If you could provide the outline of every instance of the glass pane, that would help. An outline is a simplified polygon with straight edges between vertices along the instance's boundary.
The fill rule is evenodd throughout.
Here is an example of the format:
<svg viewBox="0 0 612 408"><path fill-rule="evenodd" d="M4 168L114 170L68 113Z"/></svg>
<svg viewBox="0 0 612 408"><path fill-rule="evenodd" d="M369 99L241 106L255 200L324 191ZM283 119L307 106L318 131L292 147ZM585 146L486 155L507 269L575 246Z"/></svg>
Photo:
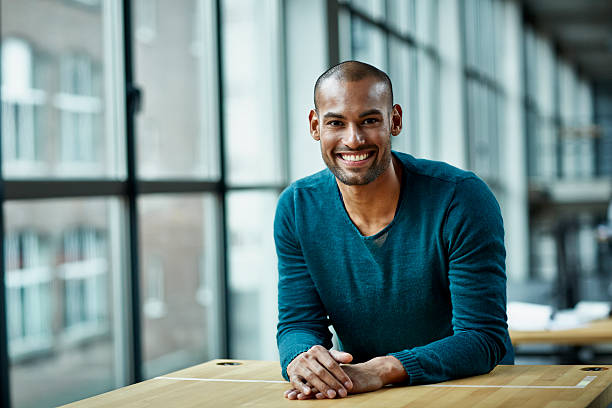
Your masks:
<svg viewBox="0 0 612 408"><path fill-rule="evenodd" d="M228 164L227 170L229 183L236 185L270 183L278 183L284 179L282 172L280 138L283 113L281 100L280 43L281 36L279 26L280 2L273 0L223 0L223 67L226 149Z"/></svg>
<svg viewBox="0 0 612 408"><path fill-rule="evenodd" d="M218 356L218 306L217 273L218 269L217 226L218 214L215 197L211 195L157 195L143 197L138 201L141 250L141 269L140 273L142 310L144 334L144 374L148 378L202 362Z"/></svg>
<svg viewBox="0 0 612 408"><path fill-rule="evenodd" d="M123 132L124 124L120 123L123 95L120 88L122 71L117 56L122 55L120 41L121 19L117 2L96 0L75 1L2 0L2 83L1 87L3 168L5 176L11 178L64 177L123 177L125 173L123 149L124 141Z"/></svg>
<svg viewBox="0 0 612 408"><path fill-rule="evenodd" d="M212 34L213 29L214 2L202 0L182 0L179 8L173 0L135 0L134 5L135 25L134 40L136 80L143 92L143 104L136 123L138 143L139 176L143 178L218 178L218 127L216 107L218 103L215 73L216 50Z"/></svg>
<svg viewBox="0 0 612 408"><path fill-rule="evenodd" d="M419 126L418 135L419 139L418 148L418 155L430 159L435 158L437 153L438 137L436 126L438 121L437 112L438 108L436 94L436 83L438 74L437 63L426 53L420 50L417 52L418 70L418 110L419 118L418 122Z"/></svg>
<svg viewBox="0 0 612 408"><path fill-rule="evenodd" d="M415 0L388 0L388 10L387 19L388 23L392 25L394 29L403 34L409 34L413 33L415 26Z"/></svg>
<svg viewBox="0 0 612 408"><path fill-rule="evenodd" d="M385 13L385 0L353 0L350 2L353 7L375 19L380 20L384 19Z"/></svg>
<svg viewBox="0 0 612 408"><path fill-rule="evenodd" d="M229 278L231 349L231 357L241 359L277 360L278 356L275 337L277 318L277 277L276 258L273 237L273 220L278 194L271 192L248 191L250 192L231 192L228 197L230 268Z"/></svg>
<svg viewBox="0 0 612 408"><path fill-rule="evenodd" d="M6 232L5 236L6 296L7 300L11 390L14 405L19 407L40 406L56 406L104 392L123 384L124 379L114 374L126 371L124 367L125 357L120 354L124 333L116 325L126 319L122 295L116 289L124 286L118 278L125 275L119 244L123 238L120 231L120 205L118 199L99 199L19 201L5 203Z"/></svg>
<svg viewBox="0 0 612 408"><path fill-rule="evenodd" d="M416 133L411 131L411 127L413 122L412 116L418 112L417 106L412 106L412 102L411 93L416 93L417 89L412 89L411 84L412 71L415 67L411 65L411 47L405 42L395 38L390 38L390 47L395 51L390 54L390 65L388 73L392 82L394 103L401 106L403 114L403 128L401 134L392 138L392 145L394 150L410 153L410 138L416 137Z"/></svg>
<svg viewBox="0 0 612 408"><path fill-rule="evenodd" d="M383 31L359 18L353 18L351 21L351 30L352 58L372 65L382 70L386 70L386 37Z"/></svg>
<svg viewBox="0 0 612 408"><path fill-rule="evenodd" d="M433 46L437 45L437 11L438 7L437 0L416 0L415 8L416 18L416 36L419 41Z"/></svg>

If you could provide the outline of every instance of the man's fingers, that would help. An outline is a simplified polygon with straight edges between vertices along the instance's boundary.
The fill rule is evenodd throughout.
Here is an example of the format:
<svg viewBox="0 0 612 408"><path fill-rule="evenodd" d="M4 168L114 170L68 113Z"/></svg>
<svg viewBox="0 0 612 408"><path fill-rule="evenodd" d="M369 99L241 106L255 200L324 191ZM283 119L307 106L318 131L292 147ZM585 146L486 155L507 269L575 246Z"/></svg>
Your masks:
<svg viewBox="0 0 612 408"><path fill-rule="evenodd" d="M345 387L330 373L329 368L323 365L320 361L317 360L309 362L310 372L305 377L312 386L329 398L335 398L339 390Z"/></svg>
<svg viewBox="0 0 612 408"><path fill-rule="evenodd" d="M351 390L353 385L352 382L348 376L340 366L335 356L337 356L347 361L352 361L352 356L348 353L339 352L331 349L331 352L327 352L319 357L320 363L326 368L328 372L332 374L335 380L333 384L325 380L331 386L338 392L343 388L347 390ZM340 355L336 353L342 353Z"/></svg>
<svg viewBox="0 0 612 408"><path fill-rule="evenodd" d="M301 393L308 394L310 394L311 390L309 386L306 383L305 379L300 375L296 375L292 377L291 378L291 384L294 388L296 390Z"/></svg>
<svg viewBox="0 0 612 408"><path fill-rule="evenodd" d="M341 363L346 364L350 363L353 359L353 356L349 353L336 350L330 350L331 355L337 362Z"/></svg>
<svg viewBox="0 0 612 408"><path fill-rule="evenodd" d="M295 390L289 390L288 394L287 392L285 396L285 397L291 400L293 400L297 398L298 392Z"/></svg>
<svg viewBox="0 0 612 408"><path fill-rule="evenodd" d="M318 345L312 347L306 352L299 355L288 365L287 370L292 385L297 393L296 398L301 399L308 397L315 398L318 392L325 398L345 397L353 387L352 381L340 366L339 363L347 363L352 361L352 356L348 353L336 351L330 351L322 346ZM285 395L289 398L290 392ZM301 398L299 394L303 394Z"/></svg>
<svg viewBox="0 0 612 408"><path fill-rule="evenodd" d="M304 395L303 393L299 393L297 396L297 399L301 400L312 399L313 397L313 395Z"/></svg>

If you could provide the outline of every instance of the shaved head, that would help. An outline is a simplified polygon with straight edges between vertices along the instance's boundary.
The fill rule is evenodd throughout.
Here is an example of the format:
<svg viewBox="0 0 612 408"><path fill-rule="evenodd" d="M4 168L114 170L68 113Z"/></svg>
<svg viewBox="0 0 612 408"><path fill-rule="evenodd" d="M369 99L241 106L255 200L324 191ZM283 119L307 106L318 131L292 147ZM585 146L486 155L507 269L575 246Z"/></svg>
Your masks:
<svg viewBox="0 0 612 408"><path fill-rule="evenodd" d="M330 79L334 79L341 82L353 82L368 78L374 78L384 84L387 89L389 97L389 107L393 106L393 94L391 81L386 73L371 65L362 62L350 60L340 63L330 68L321 75L316 81L314 91L314 102L315 108L318 112L318 103L319 93L323 83Z"/></svg>

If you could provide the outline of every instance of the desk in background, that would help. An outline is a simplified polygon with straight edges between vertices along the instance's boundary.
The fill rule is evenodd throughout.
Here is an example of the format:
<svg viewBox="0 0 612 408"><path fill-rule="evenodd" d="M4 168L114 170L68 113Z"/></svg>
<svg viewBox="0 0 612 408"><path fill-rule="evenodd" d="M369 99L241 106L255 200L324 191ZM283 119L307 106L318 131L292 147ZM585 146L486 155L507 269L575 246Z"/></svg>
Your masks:
<svg viewBox="0 0 612 408"><path fill-rule="evenodd" d="M520 331L510 330L510 336L515 349L516 357L555 357L560 364L590 364L595 360L609 361L612 357L609 351L596 350L591 346L607 344L612 345L612 318L590 322L586 327L564 330ZM544 351L533 350L530 345L545 344L555 346L554 350Z"/></svg>
<svg viewBox="0 0 612 408"><path fill-rule="evenodd" d="M279 407L305 408L310 407L440 407L465 408L492 407L573 407L607 407L612 400L612 366L597 366L594 371L584 366L498 366L489 374L436 384L419 386L402 386L388 387L375 392L353 395L343 399L304 401L289 401L282 396L283 392L289 388L289 384L281 379L279 362L215 360L64 406L69 408L108 407L235 407L241 406L274 408Z"/></svg>
<svg viewBox="0 0 612 408"><path fill-rule="evenodd" d="M612 344L612 319L607 319L592 322L584 327L566 330L523 331L510 330L510 335L513 345L530 344L547 344L577 346L582 346L607 343Z"/></svg>

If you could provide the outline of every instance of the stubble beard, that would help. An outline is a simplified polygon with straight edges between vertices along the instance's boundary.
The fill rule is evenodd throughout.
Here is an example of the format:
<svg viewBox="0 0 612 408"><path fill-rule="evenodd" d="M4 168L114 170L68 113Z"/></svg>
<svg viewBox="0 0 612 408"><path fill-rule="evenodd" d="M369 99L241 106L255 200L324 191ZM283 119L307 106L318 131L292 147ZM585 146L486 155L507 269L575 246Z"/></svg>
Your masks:
<svg viewBox="0 0 612 408"><path fill-rule="evenodd" d="M370 183L387 171L391 162L391 143L390 139L387 145L378 161L376 161L366 170L365 174L361 175L336 165L333 160L324 153L322 155L324 161L327 166L339 181L346 185L352 186L355 185L365 185Z"/></svg>

